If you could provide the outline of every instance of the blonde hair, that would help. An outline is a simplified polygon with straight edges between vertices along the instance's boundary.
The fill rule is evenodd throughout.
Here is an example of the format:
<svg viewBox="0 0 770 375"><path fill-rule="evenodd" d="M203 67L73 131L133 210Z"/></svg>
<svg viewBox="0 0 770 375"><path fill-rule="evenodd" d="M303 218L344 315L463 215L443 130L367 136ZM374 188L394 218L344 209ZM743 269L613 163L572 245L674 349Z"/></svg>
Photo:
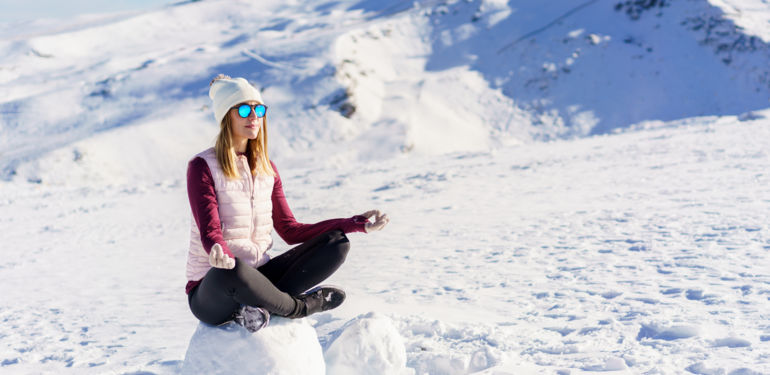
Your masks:
<svg viewBox="0 0 770 375"><path fill-rule="evenodd" d="M236 154L232 144L232 123L229 110L220 123L220 131L217 137L214 148L218 162L224 174L229 178L239 178L240 174L236 165ZM261 128L256 139L249 139L247 143L245 155L249 164L251 175L255 176L259 174L271 176L276 175L271 165L268 155L267 117L265 116L263 119ZM212 83L218 79L223 78L230 78L223 75L219 75L212 80Z"/></svg>
<svg viewBox="0 0 770 375"><path fill-rule="evenodd" d="M263 124L256 139L248 139L245 153L250 169L251 175L255 176L259 174L275 176L275 173L272 167L268 156L267 145L267 123L266 118L263 118ZM232 130L231 126L230 113L222 119L220 132L217 138L214 146L217 159L225 175L230 178L239 178L240 174L236 166L236 153L233 148L232 143Z"/></svg>

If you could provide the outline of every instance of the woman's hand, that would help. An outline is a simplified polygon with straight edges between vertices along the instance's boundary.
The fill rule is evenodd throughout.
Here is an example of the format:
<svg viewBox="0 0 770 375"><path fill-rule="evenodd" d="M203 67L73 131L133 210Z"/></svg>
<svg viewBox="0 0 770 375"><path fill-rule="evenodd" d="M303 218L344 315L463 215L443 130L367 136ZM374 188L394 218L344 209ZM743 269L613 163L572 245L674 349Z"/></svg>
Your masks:
<svg viewBox="0 0 770 375"><path fill-rule="evenodd" d="M209 254L209 262L212 267L226 269L233 269L235 265L235 259L225 254L220 244L217 243L213 245Z"/></svg>
<svg viewBox="0 0 770 375"><path fill-rule="evenodd" d="M374 222L367 221L365 225L365 231L368 233L375 231L378 231L384 228L389 221L387 214L382 213L378 210L371 210L362 214L367 220L374 217Z"/></svg>

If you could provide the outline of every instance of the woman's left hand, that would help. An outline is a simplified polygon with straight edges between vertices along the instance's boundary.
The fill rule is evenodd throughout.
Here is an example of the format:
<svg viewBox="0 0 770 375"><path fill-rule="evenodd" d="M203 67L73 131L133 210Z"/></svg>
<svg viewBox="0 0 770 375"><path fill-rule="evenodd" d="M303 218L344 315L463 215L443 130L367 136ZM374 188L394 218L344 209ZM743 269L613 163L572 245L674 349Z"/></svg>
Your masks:
<svg viewBox="0 0 770 375"><path fill-rule="evenodd" d="M378 210L371 210L362 214L367 220L365 227L365 231L368 233L381 230L389 223L389 219L387 214L382 213ZM374 222L367 221L374 216Z"/></svg>

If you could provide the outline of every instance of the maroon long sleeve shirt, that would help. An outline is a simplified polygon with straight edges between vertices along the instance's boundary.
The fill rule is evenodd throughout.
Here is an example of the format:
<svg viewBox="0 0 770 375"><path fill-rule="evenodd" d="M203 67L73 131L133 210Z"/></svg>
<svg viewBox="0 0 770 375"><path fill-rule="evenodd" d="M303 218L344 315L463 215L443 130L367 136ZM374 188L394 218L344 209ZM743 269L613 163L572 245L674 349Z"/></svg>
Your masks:
<svg viewBox="0 0 770 375"><path fill-rule="evenodd" d="M208 254L215 243L219 243L226 255L234 258L222 235L217 198L212 175L207 163L204 159L197 157L189 162L187 173L187 184L188 196L193 216L201 234L201 241L204 249ZM364 232L367 219L359 215L348 218L331 219L312 224L306 224L297 222L285 198L281 180L276 165L270 162L276 174L271 198L273 227L282 239L289 244L298 244L330 230L339 229L346 233L357 232ZM189 280L185 289L188 294L202 280Z"/></svg>

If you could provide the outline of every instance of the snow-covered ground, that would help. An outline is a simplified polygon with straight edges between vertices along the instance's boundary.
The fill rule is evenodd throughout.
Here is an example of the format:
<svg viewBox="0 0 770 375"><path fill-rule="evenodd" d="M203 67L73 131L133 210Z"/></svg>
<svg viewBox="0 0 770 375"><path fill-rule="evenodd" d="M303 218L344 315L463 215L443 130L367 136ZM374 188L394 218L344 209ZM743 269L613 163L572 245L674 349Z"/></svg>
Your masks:
<svg viewBox="0 0 770 375"><path fill-rule="evenodd" d="M298 217L308 221L351 214L376 205L392 215L392 224L382 233L352 236L353 247L346 263L330 282L345 286L349 299L339 310L314 318L321 338L356 316L373 311L391 316L405 340L409 364L420 373L464 373L471 357L489 366L531 364L536 371L629 369L634 373L668 373L694 369L705 374L746 368L757 373L769 373L770 249L770 186L767 173L770 119L743 121L725 117L698 119L615 135L506 148L490 153L459 153L438 157L398 158L373 164L355 164L343 169L297 168L283 171L288 197ZM184 185L177 182L139 187L54 187L11 183L3 186L4 258L2 262L2 352L4 372L72 371L173 373L197 324L187 308L183 292L183 269L189 223Z"/></svg>
<svg viewBox="0 0 770 375"><path fill-rule="evenodd" d="M184 178L186 160L210 144L216 133L206 95L208 80L217 73L246 76L260 86L269 105L271 155L281 171L288 199L298 219L308 222L381 208L393 219L384 232L351 235L352 249L344 266L328 281L345 287L349 298L339 309L309 318L333 368L340 349L330 349L346 330L371 317L391 321L403 340L408 367L416 374L623 373L770 374L770 176L770 75L767 36L770 27L767 1L675 1L648 8L635 1L535 2L476 1L436 2L287 2L197 1L145 13L98 16L0 27L0 224L4 240L0 250L0 373L177 373L198 324L186 305L184 268L190 221ZM276 254L289 248L276 236Z"/></svg>

